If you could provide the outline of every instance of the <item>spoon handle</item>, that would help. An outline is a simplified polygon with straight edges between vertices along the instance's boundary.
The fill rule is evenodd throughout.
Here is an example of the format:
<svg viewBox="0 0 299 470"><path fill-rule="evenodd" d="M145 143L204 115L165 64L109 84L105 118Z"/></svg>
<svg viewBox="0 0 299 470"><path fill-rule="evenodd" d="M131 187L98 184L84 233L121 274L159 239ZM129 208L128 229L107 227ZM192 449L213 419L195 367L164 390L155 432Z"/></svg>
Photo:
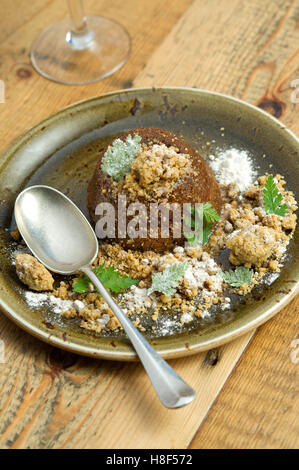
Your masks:
<svg viewBox="0 0 299 470"><path fill-rule="evenodd" d="M171 408L178 408L188 404L195 398L195 391L185 382L150 345L138 330L134 327L132 323L127 317L116 303L98 278L93 272L90 267L85 267L80 269L89 277L113 312L120 322L130 340L144 367L148 375L157 394L164 406Z"/></svg>

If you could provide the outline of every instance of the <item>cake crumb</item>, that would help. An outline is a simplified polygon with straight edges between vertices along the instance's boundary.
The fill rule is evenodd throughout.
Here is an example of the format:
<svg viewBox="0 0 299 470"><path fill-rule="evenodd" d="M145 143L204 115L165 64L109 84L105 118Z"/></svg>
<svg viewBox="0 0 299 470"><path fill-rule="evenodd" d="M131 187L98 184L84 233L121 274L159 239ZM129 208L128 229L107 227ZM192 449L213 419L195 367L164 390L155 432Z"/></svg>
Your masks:
<svg viewBox="0 0 299 470"><path fill-rule="evenodd" d="M53 286L54 280L51 274L37 259L32 256L28 254L18 254L15 258L16 272L20 280L31 289L37 291L49 291L53 290Z"/></svg>

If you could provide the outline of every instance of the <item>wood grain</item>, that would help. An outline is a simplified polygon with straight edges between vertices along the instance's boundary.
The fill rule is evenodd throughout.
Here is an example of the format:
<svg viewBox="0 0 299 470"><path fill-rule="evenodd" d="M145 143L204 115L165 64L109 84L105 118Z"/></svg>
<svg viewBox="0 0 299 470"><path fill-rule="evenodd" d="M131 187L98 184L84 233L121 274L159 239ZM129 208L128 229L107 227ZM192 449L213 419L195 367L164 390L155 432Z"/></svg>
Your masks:
<svg viewBox="0 0 299 470"><path fill-rule="evenodd" d="M197 398L190 406L176 410L170 410L163 408L154 393L141 365L133 363L117 363L88 359L47 346L11 326L5 333L6 355L7 366L1 364L0 389L1 397L0 424L0 447L5 448L116 448L186 448L215 398L215 393L221 389L240 354L251 338L250 333L218 351L218 360L209 361L205 353L183 359L170 361L171 365L194 386L197 392Z"/></svg>
<svg viewBox="0 0 299 470"><path fill-rule="evenodd" d="M264 448L297 449L299 445L299 403L298 399L299 389L298 373L299 353L298 315L299 311L298 300L294 301L265 325L260 328L243 356L234 373L227 382L223 391L219 396L216 403L190 445L190 448ZM297 346L291 342L298 338Z"/></svg>
<svg viewBox="0 0 299 470"><path fill-rule="evenodd" d="M295 132L299 131L298 110L291 100L291 81L299 77L299 63L298 44L299 36L298 21L299 7L298 2L271 2L274 7L268 15L270 2L230 2L231 8L227 8L227 3L210 2L204 6L195 1L150 60L147 66L137 78L134 84L161 85L185 85L201 87L234 95L259 106L280 119ZM276 318L262 327L245 355L244 366L242 360L210 414L192 442L191 448L217 448L264 447L297 448L299 443L298 404L295 392L298 387L297 364L293 364L289 358L291 341L296 337L298 326L296 315L298 298ZM160 52L163 48L168 51L168 62L161 66ZM196 28L191 18L200 18ZM212 40L209 33L212 23L214 27ZM193 57L197 57L196 65L192 67ZM192 68L192 83L189 75ZM244 43L244 29L247 37ZM234 40L230 41L233 30ZM275 324L274 333L270 328ZM263 27L263 35L258 33ZM265 345L267 353L265 358Z"/></svg>
<svg viewBox="0 0 299 470"><path fill-rule="evenodd" d="M171 0L171 10L168 6L168 0L154 0L146 3L146 15L144 2L135 0L116 0L112 2L107 0L85 0L86 12L90 14L103 14L118 21L128 29L132 38L132 52L129 61L117 72L113 76L91 85L85 86L65 86L43 79L32 67L29 56L31 45L41 31L48 25L65 17L67 13L65 1L57 0L34 0L30 2L23 0L18 0L19 10L12 9L10 0L1 0L1 25L3 29L0 33L1 42L0 51L0 79L5 80L6 96L6 103L0 107L1 118L0 127L0 151L4 150L13 140L31 126L63 107L80 100L85 99L109 91L131 87L134 78L144 67L147 61L187 7L191 4L191 0ZM16 11L22 11L25 15L18 15ZM23 23L19 18L24 18Z"/></svg>
<svg viewBox="0 0 299 470"><path fill-rule="evenodd" d="M153 86L165 85L198 87L233 95L261 107L280 119L295 132L299 133L298 108L291 101L291 81L299 77L299 29L298 25L299 3L293 0L242 1L238 0L231 0L224 2L209 0L209 2L195 1L183 16L153 55L147 65L134 81L135 86Z"/></svg>
<svg viewBox="0 0 299 470"><path fill-rule="evenodd" d="M208 416L208 411L252 338L250 333L216 352L173 361L172 365L197 390L197 399L191 406L178 410L165 410L160 406L140 365L105 362L81 357L45 345L23 332L1 315L0 320L0 339L5 340L6 364L0 364L0 448L156 448L245 447L247 443L251 447L295 447L296 421L294 400L296 373L294 364L289 361L289 342L297 327L294 303L261 328L228 382ZM298 133L297 107L290 102L291 80L298 77L298 2L289 0L219 1L172 1L170 9L166 0L154 0L146 2L134 0L108 2L86 1L87 10L115 18L128 28L133 38L133 53L128 63L112 77L87 87L68 87L50 82L37 75L32 69L28 56L33 39L43 27L65 15L65 7L58 1L30 1L18 0L18 7L26 11L24 24L10 12L10 2L3 0L5 25L2 30L0 76L6 80L6 105L0 105L0 148L4 149L13 139L31 125L67 104L106 91L133 86L172 85L195 86L232 94L262 107L278 117ZM205 422L195 434L205 417Z"/></svg>

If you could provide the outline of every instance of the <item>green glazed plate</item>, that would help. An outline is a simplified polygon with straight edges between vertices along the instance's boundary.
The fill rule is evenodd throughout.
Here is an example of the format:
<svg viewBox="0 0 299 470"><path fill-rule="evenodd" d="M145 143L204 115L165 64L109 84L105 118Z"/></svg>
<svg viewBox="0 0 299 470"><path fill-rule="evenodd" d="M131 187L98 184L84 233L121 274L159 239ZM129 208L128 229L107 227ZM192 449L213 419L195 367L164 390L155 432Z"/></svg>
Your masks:
<svg viewBox="0 0 299 470"><path fill-rule="evenodd" d="M285 176L288 189L293 190L298 201L299 161L299 140L280 122L261 110L237 99L208 91L183 88L144 88L115 92L74 104L43 121L21 136L0 158L0 264L0 305L4 313L21 327L38 338L59 347L89 356L115 360L135 360L136 356L128 341L121 334L105 337L87 332L70 320L62 319L45 308L31 309L24 300L24 288L17 278L12 263L12 253L14 249L9 232L14 224L12 218L14 201L18 193L26 186L37 184L49 185L65 193L87 214L85 201L88 182L93 172L100 151L112 137L126 130L138 127L158 127L168 129L184 139L205 158L211 153L231 147L247 150L251 155L259 174L279 172ZM199 320L189 328L176 335L150 338L150 342L165 358L178 357L215 347L228 342L263 323L285 306L297 292L299 271L297 251L299 238L298 228L289 246L287 259L279 277L272 285L262 288L251 298L210 322Z"/></svg>

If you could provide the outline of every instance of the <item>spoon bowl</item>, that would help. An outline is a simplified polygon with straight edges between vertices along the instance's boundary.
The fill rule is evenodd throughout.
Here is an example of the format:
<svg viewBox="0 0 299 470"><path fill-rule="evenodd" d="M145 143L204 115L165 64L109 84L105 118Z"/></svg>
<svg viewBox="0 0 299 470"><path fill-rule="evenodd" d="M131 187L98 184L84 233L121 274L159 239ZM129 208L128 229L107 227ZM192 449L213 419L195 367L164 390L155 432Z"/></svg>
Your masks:
<svg viewBox="0 0 299 470"><path fill-rule="evenodd" d="M143 365L161 402L168 408L179 408L189 403L195 398L195 392L158 354L135 327L116 303L113 298L89 266L96 258L98 251L98 243L95 233L86 218L75 204L60 192L48 186L39 185L26 188L20 193L15 202L15 217L18 228L24 240L32 252L41 263L52 271L61 274L70 274L74 272L81 271L86 274L93 283L121 324L131 342Z"/></svg>
<svg viewBox="0 0 299 470"><path fill-rule="evenodd" d="M20 193L15 202L15 218L21 235L37 258L51 271L62 274L70 274L80 270L82 266L90 265L98 254L98 244L96 236L88 221L76 205L68 198L60 192L47 186L40 185L27 188Z"/></svg>

